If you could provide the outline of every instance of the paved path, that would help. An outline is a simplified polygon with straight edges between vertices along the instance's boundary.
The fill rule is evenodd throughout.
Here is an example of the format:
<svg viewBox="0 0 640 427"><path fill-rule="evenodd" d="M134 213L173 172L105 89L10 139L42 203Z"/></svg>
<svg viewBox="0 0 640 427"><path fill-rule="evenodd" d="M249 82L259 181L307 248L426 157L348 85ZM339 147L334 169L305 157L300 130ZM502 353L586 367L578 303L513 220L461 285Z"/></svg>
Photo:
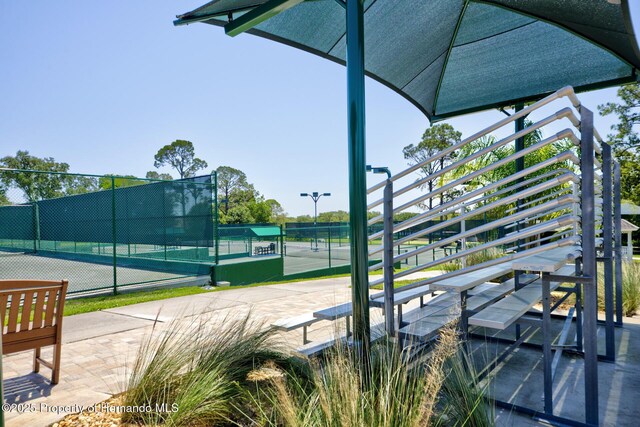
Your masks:
<svg viewBox="0 0 640 427"><path fill-rule="evenodd" d="M52 388L47 377L32 373L32 351L5 356L3 360L5 397L5 403L25 403L32 412L19 413L15 410L5 414L8 426L46 426L68 413L78 412L72 406L60 412L47 412L65 405L92 405L124 390L127 375L126 366L130 366L144 337L149 334L156 318L165 324L174 318L205 314L221 321L230 316L244 316L251 311L253 318L268 324L278 319L306 313L350 300L350 278L344 277L240 289L233 289L138 304L96 312L65 317L63 325L63 340L60 383ZM324 339L334 331L334 323L323 321L310 327L309 339ZM299 346L303 340L301 330L287 333L286 338L292 347ZM43 349L43 357L51 358L51 349ZM414 277L432 276L435 272L425 272ZM43 367L41 373L48 376L49 370Z"/></svg>
<svg viewBox="0 0 640 427"><path fill-rule="evenodd" d="M25 403L30 411L19 413L15 410L5 414L8 426L46 426L58 420L68 413L77 412L77 405L90 406L124 390L127 376L126 366L131 366L141 342L150 333L156 317L162 326L172 319L206 315L213 322L236 316L241 317L251 312L253 317L268 324L280 318L303 314L350 300L349 278L336 278L241 289L233 289L134 305L64 318L60 384L51 387L47 377L32 373L32 351L7 356L3 358L5 403ZM634 425L627 422L640 418L640 408L636 405L640 398L640 321L630 318L622 332L617 334L619 361L615 364L600 364L600 387L603 425ZM582 390L582 378L568 377L561 375L558 382L562 388L562 406L573 408L572 415L580 417L583 405ZM322 321L311 326L309 336L311 340L323 339L335 331L333 322ZM505 411L499 412L498 425L538 425L529 419ZM512 387L515 393L523 377L511 375L510 381L500 380L506 392ZM283 335L292 347L300 345L302 340L301 331L294 331ZM522 351L519 357L524 357L523 365L534 366L539 354ZM372 311L372 322L382 321L381 311L376 309ZM540 392L531 393L534 405L540 403ZM50 357L51 350L42 350L45 357ZM42 368L43 375L49 375L48 369ZM428 271L419 277L436 274ZM578 390L573 399L571 390ZM534 373L532 379L541 376Z"/></svg>

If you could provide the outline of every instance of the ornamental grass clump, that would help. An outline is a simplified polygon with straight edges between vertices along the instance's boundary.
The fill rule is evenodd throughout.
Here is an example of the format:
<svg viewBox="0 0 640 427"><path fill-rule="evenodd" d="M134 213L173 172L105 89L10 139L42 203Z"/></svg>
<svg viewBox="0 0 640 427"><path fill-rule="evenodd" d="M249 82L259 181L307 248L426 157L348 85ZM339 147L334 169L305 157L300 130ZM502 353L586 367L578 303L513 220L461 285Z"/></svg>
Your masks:
<svg viewBox="0 0 640 427"><path fill-rule="evenodd" d="M208 317L193 316L190 321L173 321L164 328L156 327L143 343L131 372L127 391L123 395L122 405L148 408L141 412L125 412L121 422L142 425L188 426L359 427L363 426L398 427L445 425L490 425L492 419L483 390L468 380L474 375L471 367L463 368L457 332L454 325L443 329L429 355L408 363L406 354L395 341L385 340L372 344L369 368L362 370L361 359L351 347L336 344L322 359L309 360L291 356L279 343L271 330L247 317L214 322Z"/></svg>
<svg viewBox="0 0 640 427"><path fill-rule="evenodd" d="M269 382L272 387L264 392L262 399L270 402L271 414L263 413L262 425L300 427L315 426L319 427L332 426L357 427L363 426L386 427L449 425L492 425L493 419L482 390L472 391L473 383L463 381L463 377L469 380L470 371L464 371L460 362L460 347L455 328L444 328L430 356L423 360L408 364L396 343L382 342L372 345L370 376L362 378L359 360L351 349L336 346L321 364L315 364L310 385L292 375L275 376ZM460 401L455 394L460 393L462 397Z"/></svg>
<svg viewBox="0 0 640 427"><path fill-rule="evenodd" d="M640 307L640 263L633 261L627 261L623 263L622 299L623 299L622 303L624 316L634 316Z"/></svg>
<svg viewBox="0 0 640 427"><path fill-rule="evenodd" d="M303 377L304 365L287 354L278 343L270 329L264 328L262 324L250 320L249 316L239 319L227 318L218 323L207 318L193 316L190 321L172 321L163 331L156 328L143 342L130 374L128 385L123 404L127 406L146 406L150 411L127 413L123 416L123 422L153 425L161 424L177 426L233 425L247 414L249 381L247 377L249 373L266 363L275 364L283 371L300 369L295 375ZM220 327L211 327L215 323Z"/></svg>

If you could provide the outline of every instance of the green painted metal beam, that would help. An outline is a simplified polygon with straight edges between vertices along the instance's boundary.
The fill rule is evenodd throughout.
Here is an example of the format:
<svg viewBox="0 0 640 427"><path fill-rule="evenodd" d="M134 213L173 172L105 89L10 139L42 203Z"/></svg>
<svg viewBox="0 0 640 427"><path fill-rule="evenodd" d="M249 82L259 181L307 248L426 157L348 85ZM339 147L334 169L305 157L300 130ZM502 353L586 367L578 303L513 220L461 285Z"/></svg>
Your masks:
<svg viewBox="0 0 640 427"><path fill-rule="evenodd" d="M229 36L233 37L238 35L253 28L257 25L279 14L284 11L301 3L306 0L271 0L259 6L258 6L245 14L235 19L224 26L225 32Z"/></svg>
<svg viewBox="0 0 640 427"><path fill-rule="evenodd" d="M347 0L346 6L347 66L348 139L349 193L351 244L351 275L354 343L364 367L368 366L370 335L368 267L367 200L365 138L365 74L364 57L365 53L364 38L364 7L363 0Z"/></svg>

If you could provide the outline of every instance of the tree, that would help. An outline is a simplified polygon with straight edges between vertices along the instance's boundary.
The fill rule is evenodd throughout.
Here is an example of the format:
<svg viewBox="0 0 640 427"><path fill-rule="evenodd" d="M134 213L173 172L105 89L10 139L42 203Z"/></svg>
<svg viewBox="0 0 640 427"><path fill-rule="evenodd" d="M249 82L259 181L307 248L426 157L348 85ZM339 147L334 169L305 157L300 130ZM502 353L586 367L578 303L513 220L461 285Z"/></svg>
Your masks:
<svg viewBox="0 0 640 427"><path fill-rule="evenodd" d="M636 83L619 87L617 94L621 100L621 103L611 102L597 106L601 115L617 114L619 122L611 127L614 133L608 135L609 142L619 150L632 150L637 151L640 147L640 136L637 129L640 125L640 84Z"/></svg>
<svg viewBox="0 0 640 427"><path fill-rule="evenodd" d="M226 215L229 210L231 195L239 191L246 191L254 188L248 183L246 174L240 170L227 166L220 166L215 171L217 175L219 202L223 202L223 211Z"/></svg>
<svg viewBox="0 0 640 427"><path fill-rule="evenodd" d="M640 167L637 166L640 164L640 154L631 151L621 150L616 152L616 157L620 165L621 179L620 185L621 191L621 198L625 200L630 200L635 204L640 205Z"/></svg>
<svg viewBox="0 0 640 427"><path fill-rule="evenodd" d="M349 213L343 210L339 210L335 211L331 211L323 212L318 214L318 222L326 223L326 222L330 223L334 223L349 222Z"/></svg>
<svg viewBox="0 0 640 427"><path fill-rule="evenodd" d="M166 173L159 173L156 171L148 171L146 174L145 178L149 179L158 180L173 180L173 178L170 174Z"/></svg>
<svg viewBox="0 0 640 427"><path fill-rule="evenodd" d="M3 183L1 179L0 180L0 206L8 205L11 203L10 202L7 195L7 188L5 184ZM0 172L1 175L3 173L1 172Z"/></svg>
<svg viewBox="0 0 640 427"><path fill-rule="evenodd" d="M70 178L65 189L65 195L71 195L84 194L100 190L99 181L96 177L76 176L70 176Z"/></svg>
<svg viewBox="0 0 640 427"><path fill-rule="evenodd" d="M451 125L445 123L434 125L426 130L423 135L421 140L417 145L411 144L403 148L404 158L408 160L411 166L422 163L443 150L461 141L461 132L455 130ZM425 183L426 186L431 193L438 178L428 178L444 168L452 159L452 155L447 155L442 157L437 161L425 163L420 169L423 177L427 179ZM429 199L429 209L433 209L433 202L431 196ZM444 195L440 194L440 202L442 205Z"/></svg>
<svg viewBox="0 0 640 427"><path fill-rule="evenodd" d="M195 157L194 147L192 142L184 140L177 140L163 147L154 155L154 165L157 169L163 166L169 166L176 169L181 179L194 176L196 172L208 167L207 161Z"/></svg>
<svg viewBox="0 0 640 427"><path fill-rule="evenodd" d="M27 200L33 202L44 199L59 197L63 195L65 186L69 178L65 175L60 173L68 172L69 168L69 164L56 162L53 157L40 158L30 155L28 151L23 151L19 150L15 156L6 156L0 159L0 165L8 168L32 171L55 172L59 173L45 173L14 171L4 171L0 176L5 187L16 187L23 191Z"/></svg>
<svg viewBox="0 0 640 427"><path fill-rule="evenodd" d="M112 177L114 177L113 182L113 186L116 188L121 188L134 186L148 183L132 175L124 175L120 176L112 174L108 174L103 177L99 177L99 188L102 190L108 190L112 189Z"/></svg>

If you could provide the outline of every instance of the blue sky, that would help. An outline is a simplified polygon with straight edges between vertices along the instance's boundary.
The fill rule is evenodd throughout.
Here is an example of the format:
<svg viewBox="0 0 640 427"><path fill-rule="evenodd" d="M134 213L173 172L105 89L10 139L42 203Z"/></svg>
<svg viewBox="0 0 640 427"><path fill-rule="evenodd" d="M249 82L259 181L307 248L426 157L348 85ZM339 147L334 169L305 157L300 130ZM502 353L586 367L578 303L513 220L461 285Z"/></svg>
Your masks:
<svg viewBox="0 0 640 427"><path fill-rule="evenodd" d="M198 156L208 161L210 169L227 164L244 171L264 196L279 200L290 215L313 213L312 200L299 198L299 192L331 192L333 196L319 201L320 211L348 208L345 88L345 68L292 48L247 35L229 39L220 29L203 24L177 28L171 24L175 16L201 5L205 0L73 1L0 1L0 156L13 154L23 148L38 156L50 156L70 164L72 171L82 173L143 175L153 168L153 156L160 147L178 138L193 141ZM367 81L367 162L387 166L396 172L407 166L400 150L407 144L418 142L429 121L420 112L401 97L376 82ZM448 121L466 136L503 117L500 112L492 111L458 118ZM589 107L615 99L615 88L583 94L580 99ZM606 117L596 120L601 133L606 133L614 119Z"/></svg>

